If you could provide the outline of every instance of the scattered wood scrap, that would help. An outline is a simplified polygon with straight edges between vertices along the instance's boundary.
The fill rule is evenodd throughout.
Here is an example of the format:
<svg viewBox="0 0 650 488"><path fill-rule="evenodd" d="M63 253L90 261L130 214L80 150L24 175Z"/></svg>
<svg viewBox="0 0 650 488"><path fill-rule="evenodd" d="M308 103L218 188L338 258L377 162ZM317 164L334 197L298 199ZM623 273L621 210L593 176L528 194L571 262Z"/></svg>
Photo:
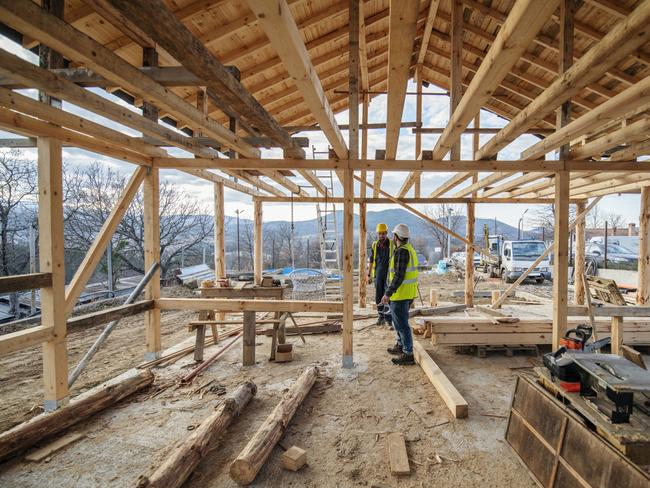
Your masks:
<svg viewBox="0 0 650 488"><path fill-rule="evenodd" d="M138 482L138 488L148 487L171 488L176 488L181 486L191 474L210 448L211 443L223 433L234 419L248 403L256 393L258 387L251 381L246 381L237 387L232 394L227 397L212 414L207 417L182 443L178 445L158 468L149 476L141 476Z"/></svg>
<svg viewBox="0 0 650 488"><path fill-rule="evenodd" d="M398 476L410 475L410 469L408 456L406 448L405 439L403 433L399 432L397 433L392 433L388 434L387 438L390 469L392 474Z"/></svg>
<svg viewBox="0 0 650 488"><path fill-rule="evenodd" d="M468 405L465 400L419 342L414 341L414 355L415 359L427 376L455 418L464 418L468 416Z"/></svg>
<svg viewBox="0 0 650 488"><path fill-rule="evenodd" d="M281 458L281 462L282 468L288 470L293 471L297 471L301 469L306 463L306 451L298 446L293 446L284 452Z"/></svg>
<svg viewBox="0 0 650 488"><path fill-rule="evenodd" d="M16 426L0 435L0 460L6 459L28 448L105 409L137 391L151 385L155 379L152 372L148 370L130 370L125 373L86 392L74 399L67 405L51 413L45 413Z"/></svg>
<svg viewBox="0 0 650 488"><path fill-rule="evenodd" d="M318 367L307 367L289 389L246 446L230 466L230 477L240 485L247 485L253 482L257 474L282 436L293 416L311 389L318 375Z"/></svg>
<svg viewBox="0 0 650 488"><path fill-rule="evenodd" d="M25 460L37 462L47 458L57 451L85 437L85 433L71 433L57 439L50 443L29 453L25 456Z"/></svg>

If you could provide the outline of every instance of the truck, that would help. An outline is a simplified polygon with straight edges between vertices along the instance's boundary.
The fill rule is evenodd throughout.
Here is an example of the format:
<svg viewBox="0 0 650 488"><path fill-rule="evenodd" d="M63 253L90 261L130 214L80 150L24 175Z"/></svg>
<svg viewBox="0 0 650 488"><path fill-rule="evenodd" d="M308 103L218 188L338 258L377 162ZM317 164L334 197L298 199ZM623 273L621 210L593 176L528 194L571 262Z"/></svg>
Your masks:
<svg viewBox="0 0 650 488"><path fill-rule="evenodd" d="M540 240L508 240L502 235L488 235L487 229L484 229L486 247L489 252L489 256L483 256L481 261L480 270L492 277L500 277L505 283L511 283L517 280L546 250L546 244ZM535 280L538 285L551 278L551 268L550 261L548 255L527 277Z"/></svg>

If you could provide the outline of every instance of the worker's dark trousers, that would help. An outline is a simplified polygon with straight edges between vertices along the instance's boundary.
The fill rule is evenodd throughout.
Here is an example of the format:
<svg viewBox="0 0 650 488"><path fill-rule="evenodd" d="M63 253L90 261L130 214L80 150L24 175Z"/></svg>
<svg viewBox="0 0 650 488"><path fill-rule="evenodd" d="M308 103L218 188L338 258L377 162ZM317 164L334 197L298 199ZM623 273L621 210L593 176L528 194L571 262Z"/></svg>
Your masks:
<svg viewBox="0 0 650 488"><path fill-rule="evenodd" d="M409 325L409 311L412 300L390 301L390 309L392 313L393 323L392 323L396 333L397 343L401 346L404 353L407 354L413 354L413 338L411 329Z"/></svg>
<svg viewBox="0 0 650 488"><path fill-rule="evenodd" d="M380 320L384 320L390 325L392 321L391 316L390 308L388 304L382 304L381 301L385 293L387 286L387 273L378 273L375 279L375 301L377 306L378 318Z"/></svg>

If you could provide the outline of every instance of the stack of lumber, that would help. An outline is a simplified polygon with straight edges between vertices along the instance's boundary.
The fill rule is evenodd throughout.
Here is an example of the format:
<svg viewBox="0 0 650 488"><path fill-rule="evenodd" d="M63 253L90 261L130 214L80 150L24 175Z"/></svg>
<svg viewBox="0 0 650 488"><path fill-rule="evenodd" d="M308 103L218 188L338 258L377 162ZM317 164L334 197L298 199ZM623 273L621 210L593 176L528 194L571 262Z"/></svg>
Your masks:
<svg viewBox="0 0 650 488"><path fill-rule="evenodd" d="M492 319L485 317L474 317L470 318L456 317L437 317L429 319L422 319L424 324L431 327L432 333L432 344L437 345L505 345L525 344L536 345L552 344L552 319L540 317L530 318L521 318L517 323L505 323L495 324ZM650 319L626 319L624 323L624 343L630 345L650 345ZM596 327L600 338L611 334L611 324L610 319L596 319ZM568 328L574 328L580 324L588 324L588 319L570 319L568 323Z"/></svg>

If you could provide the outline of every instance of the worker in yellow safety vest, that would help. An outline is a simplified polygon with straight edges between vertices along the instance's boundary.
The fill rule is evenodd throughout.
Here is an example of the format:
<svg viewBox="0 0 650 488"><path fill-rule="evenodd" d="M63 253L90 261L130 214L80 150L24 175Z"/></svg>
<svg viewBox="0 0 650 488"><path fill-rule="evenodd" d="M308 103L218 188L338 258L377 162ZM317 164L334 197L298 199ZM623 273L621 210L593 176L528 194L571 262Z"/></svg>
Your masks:
<svg viewBox="0 0 650 488"><path fill-rule="evenodd" d="M389 306L382 303L382 298L385 292L387 283L389 264L394 248L394 244L388 237L388 226L384 223L379 223L376 227L377 239L373 242L369 253L368 280L373 282L375 289L375 302L377 306L378 319L375 325L381 325L385 324L392 328L392 324Z"/></svg>
<svg viewBox="0 0 650 488"><path fill-rule="evenodd" d="M410 365L415 364L413 354L413 338L409 323L409 309L418 292L418 258L415 250L409 242L410 230L406 224L398 224L393 231L393 240L395 248L390 260L388 278L388 286L382 299L382 303L389 304L393 327L396 333L397 343L386 350L390 353L399 356L392 359L393 363L399 365Z"/></svg>

